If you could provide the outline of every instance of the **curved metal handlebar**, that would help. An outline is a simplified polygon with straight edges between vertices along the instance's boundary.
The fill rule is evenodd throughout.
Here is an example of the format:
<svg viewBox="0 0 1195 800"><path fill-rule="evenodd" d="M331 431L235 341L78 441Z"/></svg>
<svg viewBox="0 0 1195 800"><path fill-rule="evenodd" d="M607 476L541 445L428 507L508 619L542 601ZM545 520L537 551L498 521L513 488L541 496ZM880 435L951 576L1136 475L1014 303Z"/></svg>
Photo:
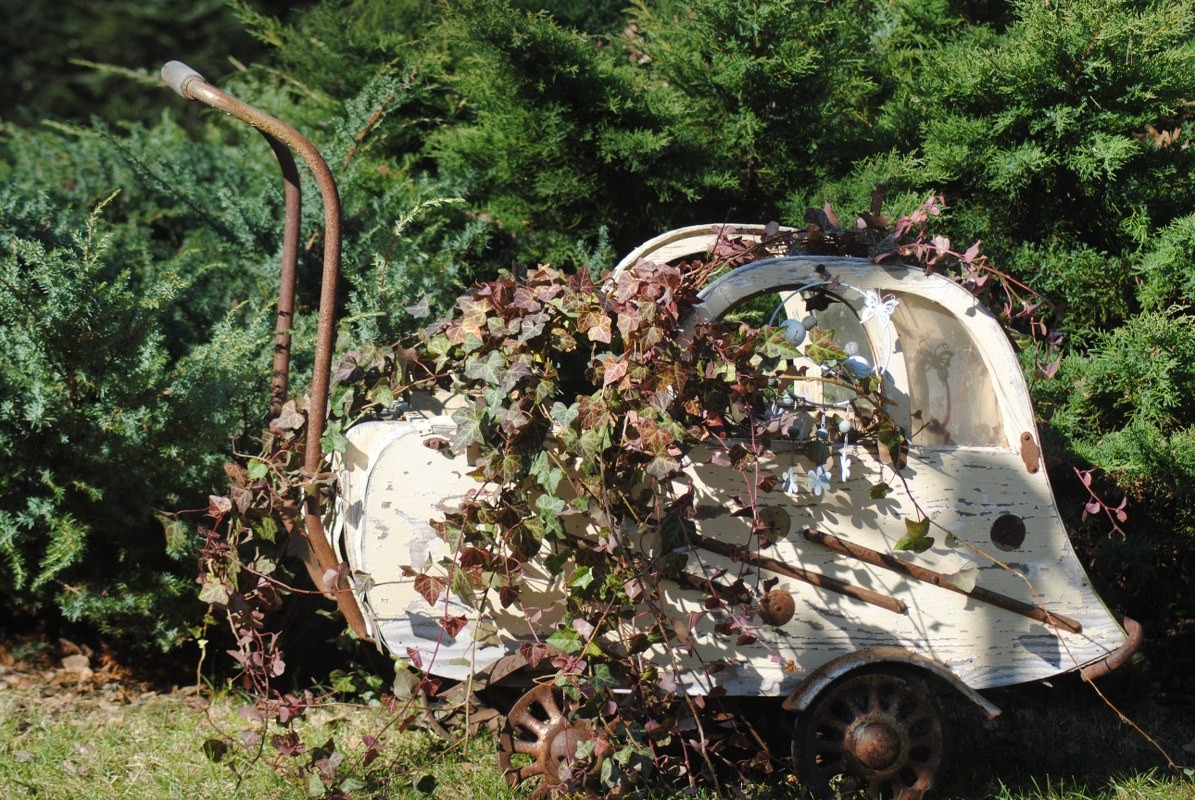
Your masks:
<svg viewBox="0 0 1195 800"><path fill-rule="evenodd" d="M278 312L276 321L275 352L271 384L270 418L277 418L287 398L292 325L293 319L299 236L301 220L301 192L299 176L291 150L274 136L259 128L260 132L270 145L277 159L284 177L285 219ZM191 94L188 87L194 80L216 92L200 73L180 61L170 61L160 70L163 80L181 96L189 100L202 99L204 94L201 90L198 97ZM235 100L226 95L221 100L226 104Z"/></svg>
<svg viewBox="0 0 1195 800"><path fill-rule="evenodd" d="M162 79L185 99L201 101L252 126L268 140L280 164L286 184L286 227L284 232L282 278L276 338L271 410L275 416L285 397L289 367L290 327L293 309L300 213L299 181L292 153L298 155L311 171L320 190L324 209L324 259L317 332L303 468L312 475L319 473L323 457L321 443L328 400L335 321L335 305L341 253L340 200L333 175L316 147L293 127L270 115L246 104L208 83L200 73L179 61L169 61L161 70ZM324 575L339 567L339 559L324 534L317 493L309 492L304 503L307 538L318 564L307 563L316 586L324 589ZM349 626L362 638L370 638L361 612L343 578L338 578L334 594Z"/></svg>
<svg viewBox="0 0 1195 800"><path fill-rule="evenodd" d="M211 85L197 71L178 61L170 61L162 69L162 79L184 98L202 102L239 119L255 128L269 140L279 158L285 176L288 171L285 161L292 151L303 160L315 178L323 200L325 223L324 264L319 309L319 319L311 393L311 405L320 413L309 413L307 446L303 466L316 473L322 461L320 442L324 426L324 411L328 397L335 319L335 300L340 267L341 241L340 201L335 181L325 161L313 144L293 127L262 111L246 104ZM288 205L288 230L293 221L296 246L298 218ZM275 371L285 381L286 363L281 370L276 360ZM280 312L280 317L287 316L287 331L293 307ZM287 253L284 245L284 274L287 270ZM280 401L276 385L274 402ZM294 283L284 275L283 284ZM293 183L296 193L298 186L297 175Z"/></svg>

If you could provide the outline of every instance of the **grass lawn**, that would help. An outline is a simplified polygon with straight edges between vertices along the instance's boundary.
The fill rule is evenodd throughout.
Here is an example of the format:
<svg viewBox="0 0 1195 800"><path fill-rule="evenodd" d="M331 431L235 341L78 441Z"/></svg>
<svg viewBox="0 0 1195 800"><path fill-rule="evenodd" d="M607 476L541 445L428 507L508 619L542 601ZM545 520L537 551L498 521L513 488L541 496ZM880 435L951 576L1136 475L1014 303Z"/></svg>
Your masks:
<svg viewBox="0 0 1195 800"><path fill-rule="evenodd" d="M129 678L127 671L93 654L45 655L27 661L0 646L0 798L36 798L40 800L161 800L165 798L243 798L255 800L320 797L324 786L297 768L317 758L312 753L281 756L267 733L264 741L253 740L254 724L239 713L243 704L235 693L154 687ZM967 713L955 725L953 771L938 797L1022 799L1195 800L1191 778L1166 771L1166 760L1086 687L1074 682L1052 688L1041 686L997 692L991 698L1006 711L997 722L981 724ZM338 705L312 711L296 722L306 742L322 742L334 735L351 767L341 772L337 785L355 800L389 798L505 799L525 796L505 786L487 733L452 748L425 732L386 730L387 714L381 707ZM1190 700L1159 703L1134 691L1130 676L1122 676L1110 689L1131 717L1163 745L1177 762L1195 761L1195 721ZM733 787L748 797L801 798L802 790L780 776L768 784ZM378 757L367 765L361 761L370 736L379 736Z"/></svg>

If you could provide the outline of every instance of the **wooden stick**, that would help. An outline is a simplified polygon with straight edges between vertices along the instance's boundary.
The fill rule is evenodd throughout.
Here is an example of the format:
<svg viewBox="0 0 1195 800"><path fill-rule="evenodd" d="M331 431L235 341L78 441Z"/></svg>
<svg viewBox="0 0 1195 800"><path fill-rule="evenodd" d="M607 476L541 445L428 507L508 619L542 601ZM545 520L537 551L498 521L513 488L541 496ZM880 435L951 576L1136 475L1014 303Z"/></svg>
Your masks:
<svg viewBox="0 0 1195 800"><path fill-rule="evenodd" d="M952 583L945 574L900 560L894 556L844 540L834 535L807 528L802 533L806 540L825 546L834 551L919 581L927 582L945 589L966 595L975 599L1044 623L1060 627L1074 633L1082 632L1082 624L1074 619L978 586L968 591Z"/></svg>

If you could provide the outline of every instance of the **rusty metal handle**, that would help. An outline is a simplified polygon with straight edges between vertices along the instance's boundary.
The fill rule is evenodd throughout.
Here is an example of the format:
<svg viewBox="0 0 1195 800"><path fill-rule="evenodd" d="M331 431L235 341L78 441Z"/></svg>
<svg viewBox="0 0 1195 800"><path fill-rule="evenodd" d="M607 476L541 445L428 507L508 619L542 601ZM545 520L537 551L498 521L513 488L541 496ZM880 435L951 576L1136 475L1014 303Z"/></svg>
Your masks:
<svg viewBox="0 0 1195 800"><path fill-rule="evenodd" d="M263 129L257 128L271 147L279 164L284 180L285 214L280 289L275 329L275 353L271 382L270 419L278 417L287 398L296 283L299 235L301 222L301 190L299 176L292 152L287 145ZM211 87L199 72L179 61L169 61L161 70L162 79L186 100L203 99L190 94L189 85L194 80Z"/></svg>
<svg viewBox="0 0 1195 800"><path fill-rule="evenodd" d="M340 268L341 242L340 201L334 178L322 156L311 142L290 125L225 93L206 81L201 74L181 62L169 61L161 70L162 79L185 99L200 101L247 123L265 136L279 160L287 185L287 227L284 236L283 275L276 343L275 377L282 376L281 393L285 395L285 378L288 367L290 318L293 314L293 268L297 255L299 192L292 153L302 159L314 177L320 190L324 211L324 256L313 372L307 418L304 470L313 476L320 472L323 457L321 439L325 425L333 348L336 294ZM324 534L318 494L314 491L307 493L304 510L307 538L318 564L307 564L317 587L325 591L323 576L338 569L340 561ZM332 590L349 626L362 638L369 638L364 618L343 576ZM272 393L274 404L279 401L279 384L275 382ZM288 284L290 308L284 308L287 302Z"/></svg>
<svg viewBox="0 0 1195 800"><path fill-rule="evenodd" d="M313 474L319 471L323 456L320 441L324 428L330 377L335 321L335 301L340 268L341 240L340 201L334 178L322 156L311 142L291 126L268 114L244 103L211 85L197 71L178 61L170 61L162 69L162 78L184 98L202 102L237 118L255 128L274 145L276 154L286 149L302 159L315 178L323 201L325 222L324 243L324 263L319 308L319 318L311 392L311 407L308 411L308 433L303 466Z"/></svg>
<svg viewBox="0 0 1195 800"><path fill-rule="evenodd" d="M1100 659L1082 668L1079 673L1084 681L1093 681L1106 675L1122 666L1141 646L1143 639L1143 632L1141 624L1126 616L1121 616L1121 621L1127 636L1126 641L1114 651Z"/></svg>

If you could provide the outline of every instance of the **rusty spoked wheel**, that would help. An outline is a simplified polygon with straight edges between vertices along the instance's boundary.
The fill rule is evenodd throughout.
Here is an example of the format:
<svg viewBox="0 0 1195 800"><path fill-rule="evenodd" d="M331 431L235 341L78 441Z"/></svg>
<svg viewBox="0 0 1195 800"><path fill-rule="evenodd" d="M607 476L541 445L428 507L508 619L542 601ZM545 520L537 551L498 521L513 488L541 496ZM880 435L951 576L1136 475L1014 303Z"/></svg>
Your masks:
<svg viewBox="0 0 1195 800"><path fill-rule="evenodd" d="M569 719L569 708L559 689L546 683L534 687L520 698L509 711L498 739L498 761L511 787L539 778L531 796L535 800L544 800L556 794L580 788L574 782L574 762L579 744L596 738L592 725L586 721L576 722Z"/></svg>
<svg viewBox="0 0 1195 800"><path fill-rule="evenodd" d="M819 797L860 792L869 798L898 798L902 800L918 800L931 787L942 766L945 752L944 724L940 707L924 682L913 676L882 671L851 674L827 689L808 710L798 717L793 743L793 760L802 782Z"/></svg>

